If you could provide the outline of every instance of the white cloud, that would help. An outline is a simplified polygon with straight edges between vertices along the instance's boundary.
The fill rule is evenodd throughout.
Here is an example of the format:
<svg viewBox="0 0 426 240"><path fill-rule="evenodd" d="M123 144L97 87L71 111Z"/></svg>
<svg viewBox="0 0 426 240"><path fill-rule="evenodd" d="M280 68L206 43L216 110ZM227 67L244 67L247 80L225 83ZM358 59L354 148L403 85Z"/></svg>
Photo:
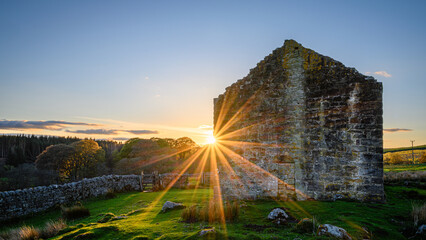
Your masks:
<svg viewBox="0 0 426 240"><path fill-rule="evenodd" d="M145 76L145 80L149 80L149 77L147 76Z"/></svg>
<svg viewBox="0 0 426 240"><path fill-rule="evenodd" d="M375 72L367 72L364 74L369 75L373 75L371 74L382 76L388 78L392 77L393 76L385 71L377 71Z"/></svg>

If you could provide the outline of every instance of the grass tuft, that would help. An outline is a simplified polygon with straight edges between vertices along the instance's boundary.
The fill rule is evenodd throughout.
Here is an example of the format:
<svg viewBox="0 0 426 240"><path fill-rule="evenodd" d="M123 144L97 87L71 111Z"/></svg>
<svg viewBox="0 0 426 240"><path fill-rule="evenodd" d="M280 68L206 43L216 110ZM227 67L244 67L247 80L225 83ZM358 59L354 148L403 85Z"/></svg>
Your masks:
<svg viewBox="0 0 426 240"><path fill-rule="evenodd" d="M90 216L90 210L81 205L74 205L76 206L67 207L63 207L61 208L62 212L62 216L64 219L71 220L82 218L89 216Z"/></svg>
<svg viewBox="0 0 426 240"><path fill-rule="evenodd" d="M51 221L47 222L45 226L40 232L40 237L44 239L50 238L56 236L61 230L66 228L67 226L66 222L62 219L60 219L56 221Z"/></svg>
<svg viewBox="0 0 426 240"><path fill-rule="evenodd" d="M412 204L412 208L411 215L413 219L414 225L414 226L418 226L424 224L426 224L426 203L422 203L424 204Z"/></svg>
<svg viewBox="0 0 426 240"><path fill-rule="evenodd" d="M238 202L228 202L224 204L222 208L218 202L214 201L210 201L208 205L205 206L200 209L195 205L192 206L183 210L181 217L184 222L192 223L195 222L207 222L212 223L217 222L221 222L224 220L230 222L237 220L239 216L240 212L240 207Z"/></svg>
<svg viewBox="0 0 426 240"><path fill-rule="evenodd" d="M38 239L40 238L40 234L38 229L37 229L32 226L24 226L20 228L18 232L20 238L18 239L27 240L33 240Z"/></svg>
<svg viewBox="0 0 426 240"><path fill-rule="evenodd" d="M182 218L184 222L191 223L197 222L199 219L199 210L196 205L193 205L189 207L184 209L182 212L181 218Z"/></svg>

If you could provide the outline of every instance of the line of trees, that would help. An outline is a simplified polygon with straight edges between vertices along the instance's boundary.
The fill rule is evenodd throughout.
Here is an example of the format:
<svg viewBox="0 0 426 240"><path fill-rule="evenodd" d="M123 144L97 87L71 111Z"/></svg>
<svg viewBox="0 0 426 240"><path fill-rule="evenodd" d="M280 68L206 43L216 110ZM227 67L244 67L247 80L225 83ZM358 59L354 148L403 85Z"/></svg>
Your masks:
<svg viewBox="0 0 426 240"><path fill-rule="evenodd" d="M185 137L177 139L165 138L156 138L146 139L134 138L129 140L124 144L114 141L85 139L43 136L0 136L0 147L2 151L0 161L0 191L19 189L30 187L75 181L85 178L109 174L138 174L142 171L148 172L157 171L161 173L172 171L181 165L183 161L197 151L199 147L192 139ZM188 170L195 171L195 166ZM208 167L204 170L208 171Z"/></svg>
<svg viewBox="0 0 426 240"><path fill-rule="evenodd" d="M38 155L42 152L49 146L57 144L70 144L80 140L79 138L73 137L42 136L30 135L18 135L14 136L10 135L2 135L0 138L0 159L6 160L5 164L8 165L17 167L19 165L25 163L34 163Z"/></svg>

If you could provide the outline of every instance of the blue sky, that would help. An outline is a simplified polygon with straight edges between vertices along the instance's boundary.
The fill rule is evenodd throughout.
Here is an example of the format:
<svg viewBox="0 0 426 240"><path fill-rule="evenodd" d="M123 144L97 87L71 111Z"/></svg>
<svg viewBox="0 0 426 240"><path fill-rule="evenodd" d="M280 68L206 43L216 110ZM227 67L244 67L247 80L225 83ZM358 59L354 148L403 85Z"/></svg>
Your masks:
<svg viewBox="0 0 426 240"><path fill-rule="evenodd" d="M363 73L369 73L384 84L384 129L409 129L405 131L384 132L384 147L409 146L409 139L415 139L417 144L426 144L426 94L424 74L426 67L426 1L175 1L0 1L0 121L0 133L28 133L102 138L153 137L173 137L190 136L202 144L209 129L199 126L212 125L213 98L224 92L225 88L242 77L275 48L282 46L285 39L294 39L306 47L333 58ZM13 121L25 121L64 121L68 123L81 123L93 125L63 124L55 128L9 127ZM112 130L97 133L93 129ZM85 129L92 129L86 133L80 131Z"/></svg>

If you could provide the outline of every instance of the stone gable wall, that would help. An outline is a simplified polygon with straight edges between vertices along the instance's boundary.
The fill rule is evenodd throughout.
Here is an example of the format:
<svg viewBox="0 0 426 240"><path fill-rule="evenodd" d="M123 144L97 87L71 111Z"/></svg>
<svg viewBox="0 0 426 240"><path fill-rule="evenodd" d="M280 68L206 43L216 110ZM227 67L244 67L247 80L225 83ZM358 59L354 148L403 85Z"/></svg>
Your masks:
<svg viewBox="0 0 426 240"><path fill-rule="evenodd" d="M0 221L6 220L27 215L33 213L40 212L61 204L71 203L77 201L83 200L88 198L101 196L106 194L109 189L119 192L122 191L140 191L140 176L136 175L109 175L107 176L97 177L75 182L59 185L42 186L38 187L12 191L0 192Z"/></svg>
<svg viewBox="0 0 426 240"><path fill-rule="evenodd" d="M275 50L255 67L249 74L226 89L225 93L214 100L214 133L232 169L222 164L220 171L221 191L224 196L238 198L260 198L269 197L287 200L292 199L304 200L309 199L333 200L342 198L366 201L384 201L383 180L382 133L382 85L373 78L358 73L355 69L346 67L341 63L306 48L292 40L287 40L284 46Z"/></svg>

